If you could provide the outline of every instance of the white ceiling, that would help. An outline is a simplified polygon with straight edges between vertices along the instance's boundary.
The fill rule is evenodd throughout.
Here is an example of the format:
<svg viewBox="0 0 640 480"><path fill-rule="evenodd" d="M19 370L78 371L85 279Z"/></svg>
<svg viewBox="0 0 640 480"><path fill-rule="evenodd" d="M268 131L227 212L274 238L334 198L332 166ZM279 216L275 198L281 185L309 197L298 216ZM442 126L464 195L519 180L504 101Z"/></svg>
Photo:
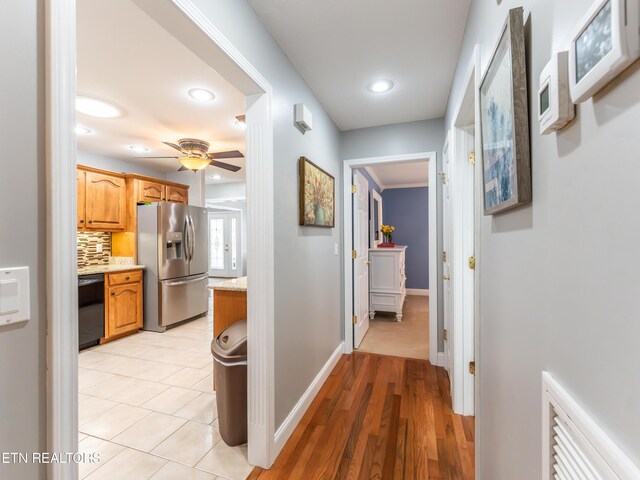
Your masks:
<svg viewBox="0 0 640 480"><path fill-rule="evenodd" d="M77 123L94 131L91 135L78 135L79 149L139 164L165 172L175 171L181 166L176 159L155 159L133 158L140 155L156 156L180 154L170 147L163 145L162 141L174 142L185 137L198 138L211 143L210 151L239 150L244 153L244 131L234 124L235 116L244 114L245 97L212 69L156 23L129 0L79 0L77 4L78 36L78 93L107 101L114 104L125 113L120 119L102 119L78 114ZM244 167L236 173L207 166L207 176L219 173L222 177L221 182L242 182L245 177L244 159L221 160ZM197 87L209 89L217 96L213 102L199 103L187 95L188 90ZM145 153L135 153L129 150L128 145L142 145L151 149Z"/></svg>
<svg viewBox="0 0 640 480"><path fill-rule="evenodd" d="M471 0L248 0L341 130L345 130L417 120L437 118L444 116ZM366 89L371 80L387 78L395 82L395 88L386 94L372 95Z"/></svg>
<svg viewBox="0 0 640 480"><path fill-rule="evenodd" d="M428 161L422 162L407 163L380 165L365 167L368 172L380 187L384 189L393 188L399 188L420 187L428 185Z"/></svg>

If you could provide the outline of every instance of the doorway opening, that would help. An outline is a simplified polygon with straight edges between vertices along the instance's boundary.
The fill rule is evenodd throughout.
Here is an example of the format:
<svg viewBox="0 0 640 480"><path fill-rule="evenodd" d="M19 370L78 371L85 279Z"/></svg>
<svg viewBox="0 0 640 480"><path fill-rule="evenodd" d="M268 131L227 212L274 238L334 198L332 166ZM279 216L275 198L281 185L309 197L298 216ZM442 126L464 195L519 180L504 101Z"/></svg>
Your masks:
<svg viewBox="0 0 640 480"><path fill-rule="evenodd" d="M429 189L429 179L437 179L436 152L424 152L410 155L345 160L344 174L345 198L353 197L353 202L345 202L345 245L353 245L351 252L345 248L345 354L357 349L369 352L432 360L437 365L437 320L429 321L429 317L438 319L437 238L437 202L436 185ZM395 226L396 230L389 232L388 226Z"/></svg>
<svg viewBox="0 0 640 480"><path fill-rule="evenodd" d="M106 149L113 143L115 122L129 122L139 111L128 107L132 99L157 95L154 89L144 88L132 97L104 98L117 106L120 116L116 119L99 118L94 128L77 129L76 95L90 96L91 92L80 91L76 83L76 2L51 2L47 3L47 197L50 208L47 225L48 351L48 451L78 451L78 442L91 434L79 433L78 405L86 394L78 391L95 385L96 405L109 406L121 416L92 426L96 438L110 442L140 421L165 415L178 418L177 410L171 413L163 412L179 396L156 394L156 409L129 404L122 408L109 404L116 400L97 397L98 389L116 397L128 391L104 382L119 374L92 369L94 373L79 379L78 337L77 232L78 206L89 205L91 198L76 199L81 183L76 175L77 159L76 141L80 134L110 137L113 141L103 143ZM224 81L241 92L246 128L246 182L249 201L247 207L247 239L249 283L260 287L247 291L249 368L248 381L248 463L268 468L274 460L273 381L273 225L267 219L273 218L273 131L271 111L272 90L269 84L189 0L159 3L142 0L121 0L116 3L134 9L175 39L180 48L189 50ZM141 171L132 173L144 188L129 190L173 205L192 203L195 197L204 208L204 175L188 173L188 180L159 176L151 179ZM142 312L137 297L145 289L131 283L140 278L139 274L105 281L130 299L115 310ZM103 367L126 369L127 362L135 362L138 374L166 378L159 368L142 364L154 359L134 358L121 353L121 358L92 358L84 362L104 362ZM128 257L137 258L136 242L127 242L127 226L112 225L110 216L115 208L119 221L122 211L127 211L127 200L104 209L107 229L118 230L124 237L110 245L115 250L131 244ZM169 127L158 135L138 133L135 138L119 138L119 145L127 152L146 153L148 140L177 142L164 136L171 131ZM171 461L167 455L146 453L145 449L160 448L164 442L166 452L178 452L166 442L169 436L157 445L124 446L124 437L119 445L133 456L148 455L163 468ZM91 173L116 179L96 177L98 183L113 185L102 189L126 189L129 178L115 167L106 174L102 165L90 167ZM164 246L176 259L187 256L182 245L187 238L197 238L197 230L192 227L176 233ZM50 464L50 478L78 478L78 466L72 464ZM195 351L174 352L176 361L212 359L204 341ZM118 422L127 422L144 413L143 417L120 432L115 432ZM208 325L194 324L190 337L203 336L199 330L210 330ZM143 346L133 346L129 350L139 356L146 350ZM175 91L166 93L164 101L171 102ZM159 76L155 85L160 90L165 77ZM184 465L197 465L194 454ZM153 379L133 378L130 382L154 381ZM204 442L196 447L203 451L208 445ZM101 82L99 87L108 88L110 82ZM203 231L207 236L206 211ZM181 369L204 370L183 365ZM131 433L132 442L141 440ZM99 61L109 63L108 55ZM197 253L191 247L189 257ZM167 156L166 150L156 156ZM168 389L184 386L168 385Z"/></svg>

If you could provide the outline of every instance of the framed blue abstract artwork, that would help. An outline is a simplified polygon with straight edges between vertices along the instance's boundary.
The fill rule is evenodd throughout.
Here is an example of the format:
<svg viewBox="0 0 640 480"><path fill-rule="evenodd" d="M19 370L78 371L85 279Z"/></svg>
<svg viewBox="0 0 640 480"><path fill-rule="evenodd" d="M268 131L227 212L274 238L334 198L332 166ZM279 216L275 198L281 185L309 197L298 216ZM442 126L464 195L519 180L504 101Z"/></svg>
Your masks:
<svg viewBox="0 0 640 480"><path fill-rule="evenodd" d="M481 131L484 189L484 214L491 215L532 202L528 104L523 13L523 8L516 8L509 11L509 16L480 87Z"/></svg>

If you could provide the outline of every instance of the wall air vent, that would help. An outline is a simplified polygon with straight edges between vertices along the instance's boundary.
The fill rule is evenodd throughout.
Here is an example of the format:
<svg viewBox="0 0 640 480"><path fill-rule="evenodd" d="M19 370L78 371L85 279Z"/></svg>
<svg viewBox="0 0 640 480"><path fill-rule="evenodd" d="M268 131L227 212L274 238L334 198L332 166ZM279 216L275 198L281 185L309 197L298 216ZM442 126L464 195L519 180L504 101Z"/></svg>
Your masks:
<svg viewBox="0 0 640 480"><path fill-rule="evenodd" d="M543 372L543 480L640 480L640 471L608 436L548 372Z"/></svg>

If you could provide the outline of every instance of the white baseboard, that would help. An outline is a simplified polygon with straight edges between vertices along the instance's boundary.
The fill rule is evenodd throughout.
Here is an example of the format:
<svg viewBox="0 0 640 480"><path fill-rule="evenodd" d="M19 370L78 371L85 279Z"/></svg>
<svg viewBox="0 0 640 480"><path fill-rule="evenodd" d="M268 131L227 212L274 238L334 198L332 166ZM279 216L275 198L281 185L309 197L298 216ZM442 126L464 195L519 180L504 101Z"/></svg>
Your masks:
<svg viewBox="0 0 640 480"><path fill-rule="evenodd" d="M434 355L431 355L430 362L431 360L432 365L443 367L444 367L444 352L438 352Z"/></svg>
<svg viewBox="0 0 640 480"><path fill-rule="evenodd" d="M297 426L308 408L329 376L331 372L343 354L344 342L341 342L302 396L281 425L276 432L274 438L274 459L278 455Z"/></svg>
<svg viewBox="0 0 640 480"><path fill-rule="evenodd" d="M413 289L407 288L406 290L406 294L409 295L425 296L429 296L429 290L427 289Z"/></svg>

